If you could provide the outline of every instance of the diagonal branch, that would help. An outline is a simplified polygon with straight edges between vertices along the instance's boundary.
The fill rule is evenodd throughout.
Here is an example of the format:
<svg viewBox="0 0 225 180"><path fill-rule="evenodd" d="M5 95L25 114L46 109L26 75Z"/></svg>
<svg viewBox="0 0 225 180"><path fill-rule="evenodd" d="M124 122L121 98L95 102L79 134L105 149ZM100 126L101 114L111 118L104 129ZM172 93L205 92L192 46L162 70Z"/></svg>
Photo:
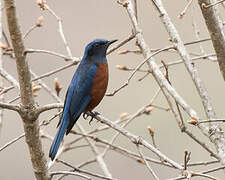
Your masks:
<svg viewBox="0 0 225 180"><path fill-rule="evenodd" d="M190 60L190 57L186 50L186 49L175 27L171 21L161 1L162 0L152 0L153 4L156 8L157 10L160 14L161 19L169 34L180 56L184 62L186 68L191 76L194 83L198 91L199 95L201 98L203 106L205 110L206 116L210 119L216 119L215 111L214 110L206 89L202 81L199 76L196 68L195 68ZM213 123L208 126L206 126L202 124L198 124L198 126L201 130L204 135L208 137L215 146L222 163L225 164L225 140L224 135L221 129L217 123Z"/></svg>
<svg viewBox="0 0 225 180"><path fill-rule="evenodd" d="M162 89L163 89L169 92L170 94L179 104L187 113L189 116L195 119L199 119L199 118L195 110L190 107L184 100L176 91L168 82L160 70L153 57L152 56L148 62L153 75L156 81ZM136 33L136 37L138 45L141 47L142 53L145 59L151 56L151 54L150 49L146 43L136 20L134 11L133 6L131 1L126 1L123 5L126 9L128 13L132 23L134 29Z"/></svg>
<svg viewBox="0 0 225 180"><path fill-rule="evenodd" d="M124 136L131 140L134 144L138 144L142 145L153 152L154 153L160 157L165 161L172 165L174 167L180 170L184 169L183 168L182 166L169 158L161 152L156 148L140 137L133 134L123 128L117 124L103 117L103 116L98 115L94 117L99 121L107 125L113 129L119 132Z"/></svg>

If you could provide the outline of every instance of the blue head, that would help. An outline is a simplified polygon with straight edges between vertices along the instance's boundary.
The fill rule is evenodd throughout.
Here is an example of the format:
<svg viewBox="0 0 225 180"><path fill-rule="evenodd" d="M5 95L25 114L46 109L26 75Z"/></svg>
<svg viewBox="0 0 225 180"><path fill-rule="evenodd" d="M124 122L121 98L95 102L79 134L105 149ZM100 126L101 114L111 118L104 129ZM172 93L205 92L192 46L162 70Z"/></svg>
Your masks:
<svg viewBox="0 0 225 180"><path fill-rule="evenodd" d="M109 46L113 43L117 41L118 40L107 41L109 40L101 39L95 39L86 46L83 58L83 60L87 60L96 63L104 63L106 60L106 53Z"/></svg>

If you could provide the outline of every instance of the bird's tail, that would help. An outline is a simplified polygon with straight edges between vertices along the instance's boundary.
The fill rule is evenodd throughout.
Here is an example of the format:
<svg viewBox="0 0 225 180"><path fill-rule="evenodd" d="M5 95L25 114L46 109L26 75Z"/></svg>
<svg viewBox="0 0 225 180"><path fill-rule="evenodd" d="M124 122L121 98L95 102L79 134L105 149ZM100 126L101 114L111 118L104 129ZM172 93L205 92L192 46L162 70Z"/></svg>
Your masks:
<svg viewBox="0 0 225 180"><path fill-rule="evenodd" d="M49 156L51 159L53 161L57 153L61 142L64 136L69 123L69 121L68 117L63 117L63 119L62 119L56 135L54 139L49 152ZM67 113L66 116L68 116Z"/></svg>

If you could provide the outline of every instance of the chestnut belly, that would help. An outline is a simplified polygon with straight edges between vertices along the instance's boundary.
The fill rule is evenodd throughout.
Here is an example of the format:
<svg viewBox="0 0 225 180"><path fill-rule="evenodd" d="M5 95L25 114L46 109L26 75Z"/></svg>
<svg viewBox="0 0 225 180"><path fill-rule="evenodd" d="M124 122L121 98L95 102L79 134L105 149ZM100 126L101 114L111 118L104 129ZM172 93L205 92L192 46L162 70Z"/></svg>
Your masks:
<svg viewBox="0 0 225 180"><path fill-rule="evenodd" d="M96 72L91 91L89 93L91 97L91 99L84 112L90 111L94 109L100 102L103 98L107 89L108 83L108 67L107 63L102 64L98 65L98 71Z"/></svg>

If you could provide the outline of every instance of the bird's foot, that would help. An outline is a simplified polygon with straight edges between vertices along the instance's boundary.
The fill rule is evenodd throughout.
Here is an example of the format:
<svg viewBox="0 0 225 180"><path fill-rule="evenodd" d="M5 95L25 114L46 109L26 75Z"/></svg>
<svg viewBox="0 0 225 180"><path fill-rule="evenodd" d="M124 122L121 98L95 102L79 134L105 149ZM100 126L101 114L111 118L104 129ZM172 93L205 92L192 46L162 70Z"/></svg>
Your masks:
<svg viewBox="0 0 225 180"><path fill-rule="evenodd" d="M100 113L96 111L92 112L93 111L89 111L85 113L83 113L83 118L86 120L90 115L91 117L91 118L89 122L89 125L91 125L91 123L96 116L99 115L100 115Z"/></svg>

